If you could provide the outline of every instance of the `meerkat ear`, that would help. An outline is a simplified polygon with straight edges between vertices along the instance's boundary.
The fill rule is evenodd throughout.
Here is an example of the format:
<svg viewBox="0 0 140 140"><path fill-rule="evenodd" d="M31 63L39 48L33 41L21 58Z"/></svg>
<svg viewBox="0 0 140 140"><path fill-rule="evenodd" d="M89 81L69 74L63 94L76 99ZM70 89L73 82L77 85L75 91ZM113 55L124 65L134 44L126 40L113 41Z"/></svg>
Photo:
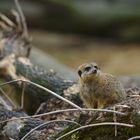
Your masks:
<svg viewBox="0 0 140 140"><path fill-rule="evenodd" d="M82 71L80 70L78 70L78 74L81 78Z"/></svg>

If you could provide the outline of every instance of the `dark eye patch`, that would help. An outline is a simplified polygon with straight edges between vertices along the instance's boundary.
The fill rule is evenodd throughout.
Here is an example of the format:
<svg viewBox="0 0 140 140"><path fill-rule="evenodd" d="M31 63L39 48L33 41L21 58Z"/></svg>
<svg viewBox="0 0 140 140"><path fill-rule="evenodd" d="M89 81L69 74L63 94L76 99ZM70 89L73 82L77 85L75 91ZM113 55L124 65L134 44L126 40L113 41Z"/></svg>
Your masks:
<svg viewBox="0 0 140 140"><path fill-rule="evenodd" d="M78 74L81 78L82 71L80 70L78 70Z"/></svg>
<svg viewBox="0 0 140 140"><path fill-rule="evenodd" d="M88 71L92 68L89 66L87 67L85 67L85 71Z"/></svg>
<svg viewBox="0 0 140 140"><path fill-rule="evenodd" d="M98 66L94 66L94 68L98 69Z"/></svg>

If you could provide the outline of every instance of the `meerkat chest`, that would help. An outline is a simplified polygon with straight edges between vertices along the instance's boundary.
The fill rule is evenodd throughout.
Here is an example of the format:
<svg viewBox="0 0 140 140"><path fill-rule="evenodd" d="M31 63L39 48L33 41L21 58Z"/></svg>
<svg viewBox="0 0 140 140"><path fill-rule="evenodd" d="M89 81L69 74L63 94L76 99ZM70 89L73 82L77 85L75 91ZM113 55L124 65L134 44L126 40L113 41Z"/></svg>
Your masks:
<svg viewBox="0 0 140 140"><path fill-rule="evenodd" d="M94 98L98 98L101 93L102 93L104 89L104 85L101 85L97 83L94 83L90 82L92 83L85 84L81 86L81 93L83 96L87 96L90 95L96 97Z"/></svg>

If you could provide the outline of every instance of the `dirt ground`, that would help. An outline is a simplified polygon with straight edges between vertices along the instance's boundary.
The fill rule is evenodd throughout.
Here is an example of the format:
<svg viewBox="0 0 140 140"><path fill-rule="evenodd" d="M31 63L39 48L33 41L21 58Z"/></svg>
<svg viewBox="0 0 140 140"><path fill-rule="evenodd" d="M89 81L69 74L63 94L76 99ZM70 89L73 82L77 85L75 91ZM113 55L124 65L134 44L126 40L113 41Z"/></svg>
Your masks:
<svg viewBox="0 0 140 140"><path fill-rule="evenodd" d="M87 62L94 61L98 63L105 72L107 72L120 75L123 74L133 74L140 73L140 44L130 43L120 43L109 41L96 39L92 37L86 37L74 35L66 35L59 33L59 34L54 33L33 31L31 33L33 37L33 41L34 45L38 47L61 62L75 69L81 64Z"/></svg>

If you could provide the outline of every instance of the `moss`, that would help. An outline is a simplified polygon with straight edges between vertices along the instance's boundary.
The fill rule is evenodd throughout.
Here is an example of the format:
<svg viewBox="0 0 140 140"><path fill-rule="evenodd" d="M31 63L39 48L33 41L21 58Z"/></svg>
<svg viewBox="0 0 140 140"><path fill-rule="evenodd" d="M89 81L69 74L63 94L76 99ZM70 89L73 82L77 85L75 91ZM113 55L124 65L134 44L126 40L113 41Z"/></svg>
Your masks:
<svg viewBox="0 0 140 140"><path fill-rule="evenodd" d="M136 126L133 128L131 128L123 126L117 126L117 136L115 136L115 127L113 126L98 126L84 129L80 131L78 131L74 133L70 136L64 138L63 140L113 140L122 140L127 139L134 136L139 135L140 125L140 116L136 113L130 113L130 114L123 116L118 116L118 122L126 123L131 124L133 123ZM107 114L104 119L104 121L100 121L96 119L96 115L95 115L90 123L90 124L93 123L109 122L113 122L113 118L112 114ZM72 128L71 126L66 129L60 134L62 135L71 130L75 128L74 124Z"/></svg>

